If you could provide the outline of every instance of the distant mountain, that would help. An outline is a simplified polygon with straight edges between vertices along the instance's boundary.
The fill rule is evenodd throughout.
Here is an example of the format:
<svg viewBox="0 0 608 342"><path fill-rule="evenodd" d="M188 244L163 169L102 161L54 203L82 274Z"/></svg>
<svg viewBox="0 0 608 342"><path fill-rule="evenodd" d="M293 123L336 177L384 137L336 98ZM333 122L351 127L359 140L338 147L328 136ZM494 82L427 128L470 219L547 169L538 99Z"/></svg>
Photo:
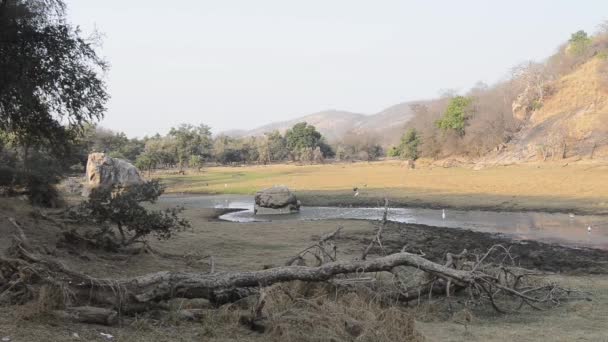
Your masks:
<svg viewBox="0 0 608 342"><path fill-rule="evenodd" d="M222 134L236 137L249 136L259 136L271 131L278 130L283 133L297 123L302 122L306 122L316 127L328 141L333 142L341 139L346 133L351 132L364 133L368 132L379 136L383 144L393 143L403 132L405 124L412 118L414 114L410 107L413 102L407 102L392 106L376 114L371 115L335 110L327 110L303 116L290 120L268 124L248 131L237 130L224 132Z"/></svg>

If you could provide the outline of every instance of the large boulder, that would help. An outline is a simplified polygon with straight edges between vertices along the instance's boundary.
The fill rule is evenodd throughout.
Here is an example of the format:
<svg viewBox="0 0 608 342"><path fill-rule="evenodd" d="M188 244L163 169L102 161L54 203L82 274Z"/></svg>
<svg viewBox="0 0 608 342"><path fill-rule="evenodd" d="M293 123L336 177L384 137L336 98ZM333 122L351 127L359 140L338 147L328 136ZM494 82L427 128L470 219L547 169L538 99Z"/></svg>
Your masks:
<svg viewBox="0 0 608 342"><path fill-rule="evenodd" d="M144 183L137 168L130 163L124 160L107 156L103 153L91 153L88 157L86 172L86 183L88 190L100 187L110 187L116 185L127 186Z"/></svg>
<svg viewBox="0 0 608 342"><path fill-rule="evenodd" d="M254 210L255 214L285 214L298 212L300 207L300 203L292 192L285 186L275 186L270 188L262 190L256 193L255 198L255 208Z"/></svg>

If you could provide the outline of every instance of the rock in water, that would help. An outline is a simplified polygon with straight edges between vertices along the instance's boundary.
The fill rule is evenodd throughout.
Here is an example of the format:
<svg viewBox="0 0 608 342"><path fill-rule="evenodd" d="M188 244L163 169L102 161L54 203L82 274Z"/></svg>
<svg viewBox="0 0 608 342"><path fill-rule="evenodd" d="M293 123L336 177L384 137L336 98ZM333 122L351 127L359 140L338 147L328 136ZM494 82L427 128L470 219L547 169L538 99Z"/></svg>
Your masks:
<svg viewBox="0 0 608 342"><path fill-rule="evenodd" d="M127 186L137 184L141 184L143 181L137 168L130 163L121 159L109 157L102 153L91 153L88 157L86 172L87 190L86 188L85 193L94 188L101 187L107 187L117 185Z"/></svg>
<svg viewBox="0 0 608 342"><path fill-rule="evenodd" d="M298 212L300 207L300 203L292 192L285 186L275 186L270 188L262 190L256 193L255 198L255 208L254 210L255 214L286 214Z"/></svg>

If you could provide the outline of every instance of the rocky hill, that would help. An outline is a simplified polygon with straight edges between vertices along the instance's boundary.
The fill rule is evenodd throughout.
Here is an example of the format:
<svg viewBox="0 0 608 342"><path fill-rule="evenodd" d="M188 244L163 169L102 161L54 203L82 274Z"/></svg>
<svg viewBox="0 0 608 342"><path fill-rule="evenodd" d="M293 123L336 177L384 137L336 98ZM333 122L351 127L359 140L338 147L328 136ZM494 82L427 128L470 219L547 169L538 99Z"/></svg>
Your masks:
<svg viewBox="0 0 608 342"><path fill-rule="evenodd" d="M599 158L608 156L608 80L605 71L607 61L598 58L594 58L580 66L573 71L550 83L546 87L550 91L536 109L525 111L520 109L518 104L514 103L514 115L522 121L522 126L513 139L497 157L512 160L549 159L559 159L572 157Z"/></svg>

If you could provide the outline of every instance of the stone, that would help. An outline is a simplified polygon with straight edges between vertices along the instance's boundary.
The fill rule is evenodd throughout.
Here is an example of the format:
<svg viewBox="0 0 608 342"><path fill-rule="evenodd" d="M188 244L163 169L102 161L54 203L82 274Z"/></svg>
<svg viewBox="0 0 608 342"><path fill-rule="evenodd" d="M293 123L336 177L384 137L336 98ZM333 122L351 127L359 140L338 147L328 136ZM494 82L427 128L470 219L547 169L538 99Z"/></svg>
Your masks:
<svg viewBox="0 0 608 342"><path fill-rule="evenodd" d="M143 180L137 168L126 160L106 156L105 153L91 153L88 157L86 172L86 183L88 190L100 187L108 187L116 185L127 186L139 184L143 183Z"/></svg>
<svg viewBox="0 0 608 342"><path fill-rule="evenodd" d="M295 195L285 186L274 186L257 192L255 196L255 204L254 213L263 215L270 214L286 214L299 212L300 204Z"/></svg>

